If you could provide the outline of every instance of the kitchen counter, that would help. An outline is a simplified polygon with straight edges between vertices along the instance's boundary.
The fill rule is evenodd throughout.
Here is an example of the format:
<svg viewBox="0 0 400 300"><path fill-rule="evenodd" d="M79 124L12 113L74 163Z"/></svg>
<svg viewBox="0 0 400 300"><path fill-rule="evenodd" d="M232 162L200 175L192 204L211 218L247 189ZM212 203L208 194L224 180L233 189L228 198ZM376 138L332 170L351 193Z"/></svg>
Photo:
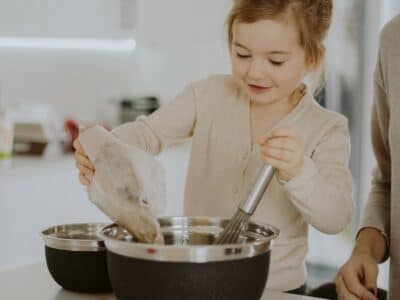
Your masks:
<svg viewBox="0 0 400 300"><path fill-rule="evenodd" d="M74 293L66 291L61 288L55 283L48 272L46 265L44 263L41 263L11 270L0 272L0 298L10 300L23 300L30 299L34 300L38 299L43 300L117 300L113 295L91 295ZM316 300L317 298L304 297L269 291L268 290L261 300Z"/></svg>

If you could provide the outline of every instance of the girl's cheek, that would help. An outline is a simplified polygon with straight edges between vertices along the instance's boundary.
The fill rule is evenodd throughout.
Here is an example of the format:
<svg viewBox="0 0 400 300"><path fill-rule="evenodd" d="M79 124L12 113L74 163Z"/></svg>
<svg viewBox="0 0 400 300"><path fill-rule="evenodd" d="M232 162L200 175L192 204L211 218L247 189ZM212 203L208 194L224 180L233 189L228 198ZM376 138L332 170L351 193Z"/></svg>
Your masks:
<svg viewBox="0 0 400 300"><path fill-rule="evenodd" d="M236 59L236 60L233 61L233 69L235 73L242 75L246 73L248 68L247 63Z"/></svg>

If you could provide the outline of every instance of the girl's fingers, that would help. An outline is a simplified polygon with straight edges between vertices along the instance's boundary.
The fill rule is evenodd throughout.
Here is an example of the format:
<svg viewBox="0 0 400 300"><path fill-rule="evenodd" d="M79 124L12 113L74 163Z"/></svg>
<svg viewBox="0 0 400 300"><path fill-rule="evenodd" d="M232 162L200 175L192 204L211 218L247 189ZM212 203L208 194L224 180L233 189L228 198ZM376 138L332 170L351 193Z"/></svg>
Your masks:
<svg viewBox="0 0 400 300"><path fill-rule="evenodd" d="M94 171L95 170L94 166L91 162L87 157L77 153L75 155L76 161L78 165L81 165L85 167Z"/></svg>
<svg viewBox="0 0 400 300"><path fill-rule="evenodd" d="M78 139L75 139L73 143L73 146L75 150L76 150L75 155L76 160L79 165L82 165L89 169L94 170L94 166L91 162L87 156L80 143Z"/></svg>
<svg viewBox="0 0 400 300"><path fill-rule="evenodd" d="M88 178L92 178L94 176L94 172L93 170L86 167L77 163L77 167L81 173L82 173Z"/></svg>
<svg viewBox="0 0 400 300"><path fill-rule="evenodd" d="M275 168L279 170L285 170L289 168L289 166L287 162L277 159L273 158L268 156L262 155L262 159L266 165L267 164L268 164Z"/></svg>
<svg viewBox="0 0 400 300"><path fill-rule="evenodd" d="M286 127L278 129L273 131L270 135L271 138L278 137L290 137L297 138L297 137L292 127L288 126L290 127Z"/></svg>
<svg viewBox="0 0 400 300"><path fill-rule="evenodd" d="M88 178L86 178L84 174L80 173L79 175L79 179L82 184L88 186L90 185L90 182Z"/></svg>
<svg viewBox="0 0 400 300"><path fill-rule="evenodd" d="M269 135L265 135L261 136L258 140L258 144L260 145L263 145L267 142L270 137Z"/></svg>
<svg viewBox="0 0 400 300"><path fill-rule="evenodd" d="M73 147L75 150L75 154L81 155L85 157L87 157L87 155L85 151L79 141L78 139L79 138L75 139L73 143Z"/></svg>
<svg viewBox="0 0 400 300"><path fill-rule="evenodd" d="M79 175L79 179L82 185L89 186L94 175L94 170L95 170L94 166L86 155L86 154L81 145L78 139L74 139L73 146L76 151L75 153L76 165L80 172Z"/></svg>
<svg viewBox="0 0 400 300"><path fill-rule="evenodd" d="M298 138L296 134L291 126L283 128L279 129L278 129L267 135L262 136L258 141L259 144L262 145L272 140L279 138L287 138L292 140L297 143L298 143Z"/></svg>
<svg viewBox="0 0 400 300"><path fill-rule="evenodd" d="M73 148L77 151L83 153L84 153L84 151L77 137L73 142Z"/></svg>
<svg viewBox="0 0 400 300"><path fill-rule="evenodd" d="M282 160L288 163L293 160L294 157L295 159L295 153L292 151L286 150L282 148L268 148L264 150L263 151L263 155L265 155L267 157L273 158L278 160Z"/></svg>
<svg viewBox="0 0 400 300"><path fill-rule="evenodd" d="M283 150L288 150L294 152L301 147L298 142L298 141L293 138L284 138L280 137L278 138L271 138L267 141L265 145L269 147L278 148L285 149Z"/></svg>

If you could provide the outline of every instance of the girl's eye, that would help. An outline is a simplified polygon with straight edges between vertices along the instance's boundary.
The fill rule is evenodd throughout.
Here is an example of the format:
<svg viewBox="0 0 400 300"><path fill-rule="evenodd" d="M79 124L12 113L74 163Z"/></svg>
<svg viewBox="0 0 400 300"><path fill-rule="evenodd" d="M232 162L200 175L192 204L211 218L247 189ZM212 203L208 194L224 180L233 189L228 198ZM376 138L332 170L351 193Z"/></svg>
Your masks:
<svg viewBox="0 0 400 300"><path fill-rule="evenodd" d="M251 56L249 55L245 55L238 53L237 52L237 57L240 58L244 58L242 59L248 58Z"/></svg>
<svg viewBox="0 0 400 300"><path fill-rule="evenodd" d="M282 66L284 63L284 61L276 61L270 60L270 63L275 66Z"/></svg>

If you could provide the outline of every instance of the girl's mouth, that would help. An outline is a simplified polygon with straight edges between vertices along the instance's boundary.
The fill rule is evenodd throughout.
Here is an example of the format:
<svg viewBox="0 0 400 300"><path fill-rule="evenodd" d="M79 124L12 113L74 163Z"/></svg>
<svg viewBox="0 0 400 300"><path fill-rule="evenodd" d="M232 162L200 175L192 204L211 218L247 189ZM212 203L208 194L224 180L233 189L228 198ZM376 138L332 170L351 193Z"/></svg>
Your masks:
<svg viewBox="0 0 400 300"><path fill-rule="evenodd" d="M252 84L248 84L248 86L252 92L257 94L264 93L270 90L273 87L268 87L260 86Z"/></svg>

